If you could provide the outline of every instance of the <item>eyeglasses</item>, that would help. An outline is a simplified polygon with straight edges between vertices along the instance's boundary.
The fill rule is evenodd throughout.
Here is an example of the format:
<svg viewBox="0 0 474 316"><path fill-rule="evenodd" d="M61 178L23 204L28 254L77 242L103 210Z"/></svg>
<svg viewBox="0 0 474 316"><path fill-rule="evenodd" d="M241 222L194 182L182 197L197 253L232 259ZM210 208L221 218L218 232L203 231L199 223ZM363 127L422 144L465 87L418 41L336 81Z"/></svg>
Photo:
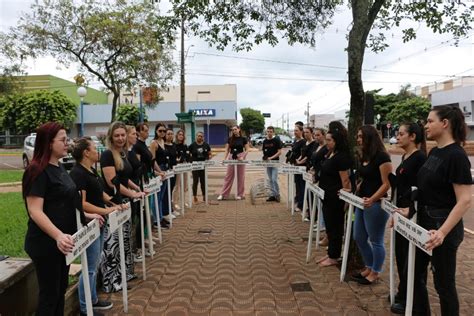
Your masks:
<svg viewBox="0 0 474 316"><path fill-rule="evenodd" d="M57 138L53 139L56 140L60 142L64 142L62 143L67 144L69 142L69 138Z"/></svg>
<svg viewBox="0 0 474 316"><path fill-rule="evenodd" d="M164 130L158 130L158 132L163 133L161 132L166 132L166 130L162 129Z"/></svg>

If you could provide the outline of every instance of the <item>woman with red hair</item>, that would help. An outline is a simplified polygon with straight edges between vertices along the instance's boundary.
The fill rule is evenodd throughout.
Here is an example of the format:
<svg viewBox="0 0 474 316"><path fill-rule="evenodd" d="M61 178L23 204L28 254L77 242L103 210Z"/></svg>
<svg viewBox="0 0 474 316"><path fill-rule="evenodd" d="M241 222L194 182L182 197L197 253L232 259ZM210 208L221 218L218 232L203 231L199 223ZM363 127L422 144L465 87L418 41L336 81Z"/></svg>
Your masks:
<svg viewBox="0 0 474 316"><path fill-rule="evenodd" d="M36 315L64 315L64 296L68 283L69 266L65 264L65 255L73 249L74 243L71 235L77 230L75 210L80 207L80 198L75 184L63 166L59 163L59 159L67 155L67 136L64 127L58 123L50 122L38 127L32 162L25 171L22 182L23 196L29 217L27 233L25 239L25 250L31 258L35 266L39 287L39 297Z"/></svg>

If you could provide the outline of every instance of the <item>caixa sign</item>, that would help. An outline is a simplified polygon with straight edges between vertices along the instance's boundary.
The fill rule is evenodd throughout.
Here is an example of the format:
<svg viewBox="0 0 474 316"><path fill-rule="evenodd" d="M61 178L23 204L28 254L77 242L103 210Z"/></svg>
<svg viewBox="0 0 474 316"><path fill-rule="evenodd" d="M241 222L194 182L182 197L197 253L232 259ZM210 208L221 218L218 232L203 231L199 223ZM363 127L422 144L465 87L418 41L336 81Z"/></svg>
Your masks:
<svg viewBox="0 0 474 316"><path fill-rule="evenodd" d="M195 117L212 117L216 116L216 110L214 109L194 109L193 112Z"/></svg>

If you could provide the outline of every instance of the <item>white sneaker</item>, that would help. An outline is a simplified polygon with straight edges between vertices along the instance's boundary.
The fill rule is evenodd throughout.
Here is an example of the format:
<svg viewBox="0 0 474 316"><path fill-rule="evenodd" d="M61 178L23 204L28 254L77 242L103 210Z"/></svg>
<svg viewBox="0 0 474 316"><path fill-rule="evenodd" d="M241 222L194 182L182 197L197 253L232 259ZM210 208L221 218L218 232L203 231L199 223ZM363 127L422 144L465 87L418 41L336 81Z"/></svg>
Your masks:
<svg viewBox="0 0 474 316"><path fill-rule="evenodd" d="M148 249L145 253L146 257L151 257L151 253ZM152 250L153 255L157 254L156 253L156 251Z"/></svg>
<svg viewBox="0 0 474 316"><path fill-rule="evenodd" d="M186 203L184 204L185 208L189 208L190 207L188 203Z"/></svg>
<svg viewBox="0 0 474 316"><path fill-rule="evenodd" d="M242 197L241 196L237 196L236 199L237 200L242 200Z"/></svg>
<svg viewBox="0 0 474 316"><path fill-rule="evenodd" d="M297 212L301 212L302 210L300 208L296 207L294 211Z"/></svg>
<svg viewBox="0 0 474 316"><path fill-rule="evenodd" d="M217 200L221 201L222 199L223 201L223 196L221 195L220 194L217 198Z"/></svg>
<svg viewBox="0 0 474 316"><path fill-rule="evenodd" d="M140 248L134 255L134 262L139 263L137 262L142 262L143 258L142 259L142 255Z"/></svg>
<svg viewBox="0 0 474 316"><path fill-rule="evenodd" d="M176 217L176 216L180 216L181 214L181 213L177 211L173 211L172 214L172 215Z"/></svg>

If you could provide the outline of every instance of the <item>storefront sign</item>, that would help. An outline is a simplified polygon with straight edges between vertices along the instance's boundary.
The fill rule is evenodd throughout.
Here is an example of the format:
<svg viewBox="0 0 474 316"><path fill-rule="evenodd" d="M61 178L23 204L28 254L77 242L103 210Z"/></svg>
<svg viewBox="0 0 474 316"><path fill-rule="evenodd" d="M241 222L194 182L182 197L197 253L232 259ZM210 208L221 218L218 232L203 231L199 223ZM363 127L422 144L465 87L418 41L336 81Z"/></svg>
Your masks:
<svg viewBox="0 0 474 316"><path fill-rule="evenodd" d="M215 117L216 115L216 110L214 109L194 109L192 110L193 112L195 117Z"/></svg>

